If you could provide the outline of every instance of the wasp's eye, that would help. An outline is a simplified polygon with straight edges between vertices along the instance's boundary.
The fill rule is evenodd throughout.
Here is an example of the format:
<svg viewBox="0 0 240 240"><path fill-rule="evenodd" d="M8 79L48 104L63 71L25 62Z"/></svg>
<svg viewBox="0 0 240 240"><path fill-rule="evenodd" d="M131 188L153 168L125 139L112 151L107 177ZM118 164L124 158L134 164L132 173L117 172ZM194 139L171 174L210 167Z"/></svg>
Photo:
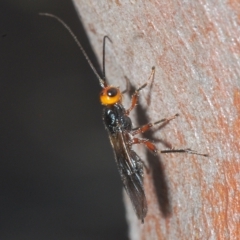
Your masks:
<svg viewBox="0 0 240 240"><path fill-rule="evenodd" d="M121 93L119 89L115 87L108 86L106 87L101 91L100 96L100 100L103 105L111 105L116 103L120 101L121 101L121 97L122 97Z"/></svg>
<svg viewBox="0 0 240 240"><path fill-rule="evenodd" d="M116 88L111 88L107 90L107 95L110 97L115 97L118 93L118 89Z"/></svg>

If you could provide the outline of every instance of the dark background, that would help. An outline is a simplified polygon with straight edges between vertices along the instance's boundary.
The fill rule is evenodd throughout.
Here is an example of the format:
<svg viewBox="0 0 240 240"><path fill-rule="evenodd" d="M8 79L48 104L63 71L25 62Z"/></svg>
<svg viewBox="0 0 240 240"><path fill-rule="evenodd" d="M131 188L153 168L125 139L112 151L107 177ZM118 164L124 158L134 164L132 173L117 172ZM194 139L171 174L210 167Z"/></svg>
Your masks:
<svg viewBox="0 0 240 240"><path fill-rule="evenodd" d="M101 119L101 106L99 102L99 95L100 87L95 77L69 33L55 19L37 16L39 12L49 12L57 15L63 19L72 29L86 49L95 65L97 64L79 19L71 1L57 0L20 1L6 0L0 0L0 7L0 240L33 240L63 239L73 240L77 239L122 240L127 239L127 227L125 221L125 212L122 201L122 186L108 138Z"/></svg>

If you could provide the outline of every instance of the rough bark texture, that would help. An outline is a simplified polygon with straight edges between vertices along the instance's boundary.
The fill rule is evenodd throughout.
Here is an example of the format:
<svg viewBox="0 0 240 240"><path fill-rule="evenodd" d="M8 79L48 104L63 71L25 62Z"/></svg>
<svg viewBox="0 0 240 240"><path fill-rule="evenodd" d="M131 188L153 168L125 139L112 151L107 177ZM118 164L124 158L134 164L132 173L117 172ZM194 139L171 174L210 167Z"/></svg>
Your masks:
<svg viewBox="0 0 240 240"><path fill-rule="evenodd" d="M144 225L137 220L129 202L126 197L127 215L130 230L129 235L132 240L149 239L240 239L240 231L240 110L240 4L238 0L220 1L203 0L191 1L170 0L134 1L119 0L113 1L73 0L88 34L93 47L101 63L102 55L102 40L104 35L108 35L114 43L107 45L106 67L109 84L120 86L124 90L126 82L124 76L128 78L133 86L138 87L147 81L152 65L156 67L155 79L151 85L141 92L140 106L133 116L133 120L136 124L145 121L155 121L179 112L180 116L162 129L154 132L154 138L160 138L168 142L175 148L182 148L189 147L197 151L210 154L209 158L185 154L169 154L153 157L139 146L135 148L143 159L147 159L151 170L149 174L145 174L145 187L149 208ZM166 148L157 142L158 149ZM126 97L126 104L130 103Z"/></svg>

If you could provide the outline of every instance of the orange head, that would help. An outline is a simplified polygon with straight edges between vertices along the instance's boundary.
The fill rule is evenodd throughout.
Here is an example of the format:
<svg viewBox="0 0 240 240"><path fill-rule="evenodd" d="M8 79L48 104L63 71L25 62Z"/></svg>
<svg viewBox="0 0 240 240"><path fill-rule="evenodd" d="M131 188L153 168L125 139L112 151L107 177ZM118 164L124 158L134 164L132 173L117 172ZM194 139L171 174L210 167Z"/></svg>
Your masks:
<svg viewBox="0 0 240 240"><path fill-rule="evenodd" d="M107 87L104 87L100 94L100 100L103 105L112 105L116 103L121 102L122 96L121 92L120 92L119 88L110 86L105 86Z"/></svg>

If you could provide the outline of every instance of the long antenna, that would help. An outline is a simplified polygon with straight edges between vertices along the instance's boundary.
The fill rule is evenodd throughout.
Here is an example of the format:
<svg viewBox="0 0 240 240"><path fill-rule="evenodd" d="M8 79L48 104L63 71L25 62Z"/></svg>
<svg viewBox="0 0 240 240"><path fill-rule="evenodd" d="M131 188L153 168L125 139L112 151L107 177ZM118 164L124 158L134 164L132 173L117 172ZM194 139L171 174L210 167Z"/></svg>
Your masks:
<svg viewBox="0 0 240 240"><path fill-rule="evenodd" d="M102 59L103 65L103 79L106 83L105 67L105 47L106 43L105 45L106 39L107 39L112 43L111 39L107 36L105 35L103 39L103 61Z"/></svg>
<svg viewBox="0 0 240 240"><path fill-rule="evenodd" d="M104 88L106 86L105 77L105 63L104 66L103 79L101 78L96 69L93 65L91 61L86 52L79 41L76 36L68 25L61 19L55 15L48 13L39 13L40 16L45 16L54 18L62 24L67 30L73 38L74 40L77 44L83 54L89 65L98 79L101 87ZM105 39L105 37L103 38ZM105 42L105 40L103 41Z"/></svg>

